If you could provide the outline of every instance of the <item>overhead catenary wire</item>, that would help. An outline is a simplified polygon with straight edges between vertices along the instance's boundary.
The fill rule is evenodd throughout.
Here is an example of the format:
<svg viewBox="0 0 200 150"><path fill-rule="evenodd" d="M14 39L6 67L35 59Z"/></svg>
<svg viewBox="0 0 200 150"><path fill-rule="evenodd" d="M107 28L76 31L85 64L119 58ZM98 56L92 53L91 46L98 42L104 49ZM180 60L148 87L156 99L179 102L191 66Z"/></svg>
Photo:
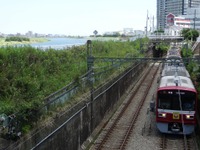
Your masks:
<svg viewBox="0 0 200 150"><path fill-rule="evenodd" d="M187 150L187 140L185 130L184 124L185 125L183 117L183 112L181 115L181 120L183 131L184 142L185 150ZM183 111L182 106L181 96L181 92L179 88L178 90L179 102L181 113Z"/></svg>

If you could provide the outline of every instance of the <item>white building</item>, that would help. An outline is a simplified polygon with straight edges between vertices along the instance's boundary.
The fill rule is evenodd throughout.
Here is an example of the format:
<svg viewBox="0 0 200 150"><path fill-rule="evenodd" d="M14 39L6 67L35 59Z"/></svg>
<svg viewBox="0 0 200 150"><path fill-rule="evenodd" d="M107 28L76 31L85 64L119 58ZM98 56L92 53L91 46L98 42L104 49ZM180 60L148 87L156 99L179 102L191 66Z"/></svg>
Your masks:
<svg viewBox="0 0 200 150"><path fill-rule="evenodd" d="M185 28L191 28L191 20L187 19L184 17L175 17L174 20L174 25L177 26Z"/></svg>
<svg viewBox="0 0 200 150"><path fill-rule="evenodd" d="M164 31L165 35L174 36L180 36L181 34L181 30L182 32L183 27L179 26L174 26L176 25L172 26L169 26L167 29L166 27Z"/></svg>

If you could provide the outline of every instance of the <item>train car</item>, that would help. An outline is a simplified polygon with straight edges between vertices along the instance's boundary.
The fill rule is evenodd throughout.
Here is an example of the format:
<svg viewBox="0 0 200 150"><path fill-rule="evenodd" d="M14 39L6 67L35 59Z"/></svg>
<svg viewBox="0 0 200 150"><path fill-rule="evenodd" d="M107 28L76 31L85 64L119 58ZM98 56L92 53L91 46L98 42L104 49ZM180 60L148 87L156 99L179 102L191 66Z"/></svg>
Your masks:
<svg viewBox="0 0 200 150"><path fill-rule="evenodd" d="M196 125L197 102L197 92L193 84L189 74L182 60L179 49L173 46L168 50L165 61L162 68L159 86L158 85L156 100L156 123L158 130L162 133L181 134L185 134L187 135L193 133Z"/></svg>
<svg viewBox="0 0 200 150"><path fill-rule="evenodd" d="M190 76L186 68L180 55L180 54L179 50L178 50L174 48L175 49L170 49L171 53L168 52L167 54L168 54L163 65L161 73L161 77L166 76L174 76L172 75L181 76L190 77Z"/></svg>
<svg viewBox="0 0 200 150"><path fill-rule="evenodd" d="M166 58L171 58L175 57L177 60L177 58L181 58L180 49L176 47L172 47L168 50Z"/></svg>
<svg viewBox="0 0 200 150"><path fill-rule="evenodd" d="M156 107L156 124L159 131L163 133L182 134L190 134L194 131L196 123L197 98L197 93L195 88L190 78L189 77L173 75L171 76L165 76L161 77L159 86L157 90Z"/></svg>
<svg viewBox="0 0 200 150"><path fill-rule="evenodd" d="M183 65L182 59L180 54L180 50L177 48L171 47L168 51L166 56L165 65L166 66L179 66Z"/></svg>
<svg viewBox="0 0 200 150"><path fill-rule="evenodd" d="M172 60L168 59L164 64L163 68L161 72L161 77L166 76L172 76L174 75L179 76L183 76L191 78L190 77L190 76L187 70L182 61L178 60Z"/></svg>

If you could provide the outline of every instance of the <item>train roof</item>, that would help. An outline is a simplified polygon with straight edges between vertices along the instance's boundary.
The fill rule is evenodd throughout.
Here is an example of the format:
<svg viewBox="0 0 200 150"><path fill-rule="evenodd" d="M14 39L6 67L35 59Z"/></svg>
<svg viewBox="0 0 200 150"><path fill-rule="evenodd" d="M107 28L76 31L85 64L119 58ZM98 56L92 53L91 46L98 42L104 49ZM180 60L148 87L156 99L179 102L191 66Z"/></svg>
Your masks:
<svg viewBox="0 0 200 150"><path fill-rule="evenodd" d="M190 77L190 76L187 70L183 67L171 67L163 70L161 75L162 77L165 76L177 76Z"/></svg>
<svg viewBox="0 0 200 150"><path fill-rule="evenodd" d="M173 60L181 59L181 56L179 55L168 55L167 54L166 59L175 59Z"/></svg>
<svg viewBox="0 0 200 150"><path fill-rule="evenodd" d="M177 50L169 50L167 54L168 55L180 55L180 52Z"/></svg>
<svg viewBox="0 0 200 150"><path fill-rule="evenodd" d="M169 64L171 63L165 63L163 68L161 76L176 76L174 75L179 76L191 77L190 76L190 75L185 67L183 63Z"/></svg>
<svg viewBox="0 0 200 150"><path fill-rule="evenodd" d="M195 88L190 78L181 76L165 76L161 78L159 88L166 87L177 86L183 88L190 88L195 89Z"/></svg>
<svg viewBox="0 0 200 150"><path fill-rule="evenodd" d="M182 60L180 58L176 57L174 58L170 58L172 59L168 58L166 59L165 62L165 66L184 66L184 64Z"/></svg>
<svg viewBox="0 0 200 150"><path fill-rule="evenodd" d="M171 47L167 52L167 58L173 57L177 57L181 58L180 51L180 49L176 47Z"/></svg>

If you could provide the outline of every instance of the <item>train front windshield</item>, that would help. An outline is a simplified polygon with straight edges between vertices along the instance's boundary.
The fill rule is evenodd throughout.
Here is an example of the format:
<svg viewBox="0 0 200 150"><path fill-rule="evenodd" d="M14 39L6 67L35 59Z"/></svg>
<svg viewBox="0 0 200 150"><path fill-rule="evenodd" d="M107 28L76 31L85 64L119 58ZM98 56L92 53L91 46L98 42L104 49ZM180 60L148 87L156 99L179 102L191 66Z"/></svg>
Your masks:
<svg viewBox="0 0 200 150"><path fill-rule="evenodd" d="M179 110L191 111L195 110L195 104L196 94L194 92L186 91L168 90L163 90L158 92L158 108L162 109Z"/></svg>

